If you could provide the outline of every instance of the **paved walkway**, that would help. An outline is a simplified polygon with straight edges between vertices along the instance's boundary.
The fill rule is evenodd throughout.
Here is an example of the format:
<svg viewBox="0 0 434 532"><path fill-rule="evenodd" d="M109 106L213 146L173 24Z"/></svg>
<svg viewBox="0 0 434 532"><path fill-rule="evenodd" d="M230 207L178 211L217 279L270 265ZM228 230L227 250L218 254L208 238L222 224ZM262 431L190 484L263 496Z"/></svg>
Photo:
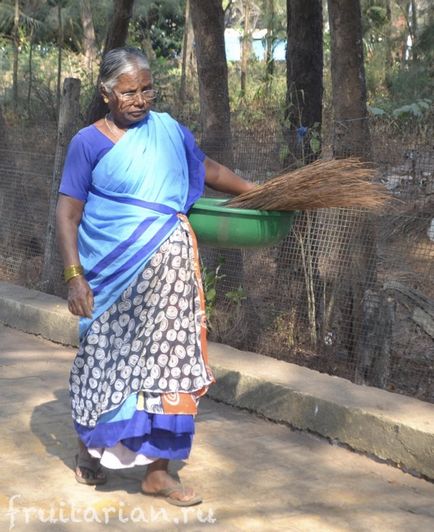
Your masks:
<svg viewBox="0 0 434 532"><path fill-rule="evenodd" d="M261 419L253 415L204 399L201 405L192 455L188 463L174 462L173 469L185 483L195 486L204 495L205 503L193 509L179 509L140 494L139 483L144 469L112 472L108 484L97 489L77 484L71 470L75 447L75 438L70 419L67 381L74 350L4 327L0 325L0 413L2 426L0 480L0 530L61 531L126 530L244 531L350 531L421 532L434 530L434 485L311 436Z"/></svg>

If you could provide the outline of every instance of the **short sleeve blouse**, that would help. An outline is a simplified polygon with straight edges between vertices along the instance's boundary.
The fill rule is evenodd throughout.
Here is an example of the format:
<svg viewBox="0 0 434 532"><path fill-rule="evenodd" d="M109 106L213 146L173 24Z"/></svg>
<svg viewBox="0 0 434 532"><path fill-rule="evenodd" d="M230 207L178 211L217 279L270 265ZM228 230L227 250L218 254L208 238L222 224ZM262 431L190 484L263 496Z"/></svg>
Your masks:
<svg viewBox="0 0 434 532"><path fill-rule="evenodd" d="M97 128L93 124L80 130L72 139L69 145L63 171L59 192L81 201L86 201L89 190L90 190L93 170L101 159L115 144ZM199 183L203 180L205 171L203 164L206 156L197 145L193 135L188 128L180 124L181 129L184 137L184 143L190 179L190 183Z"/></svg>

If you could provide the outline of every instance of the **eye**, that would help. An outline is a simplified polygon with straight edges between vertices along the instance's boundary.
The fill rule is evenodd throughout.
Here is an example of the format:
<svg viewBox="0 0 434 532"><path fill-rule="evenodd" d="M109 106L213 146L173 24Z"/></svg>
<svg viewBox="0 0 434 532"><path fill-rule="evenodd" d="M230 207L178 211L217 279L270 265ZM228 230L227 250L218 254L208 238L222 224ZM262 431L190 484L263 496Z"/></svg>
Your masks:
<svg viewBox="0 0 434 532"><path fill-rule="evenodd" d="M135 97L136 92L126 92L124 93L120 93L125 97L129 97L127 98L134 97Z"/></svg>

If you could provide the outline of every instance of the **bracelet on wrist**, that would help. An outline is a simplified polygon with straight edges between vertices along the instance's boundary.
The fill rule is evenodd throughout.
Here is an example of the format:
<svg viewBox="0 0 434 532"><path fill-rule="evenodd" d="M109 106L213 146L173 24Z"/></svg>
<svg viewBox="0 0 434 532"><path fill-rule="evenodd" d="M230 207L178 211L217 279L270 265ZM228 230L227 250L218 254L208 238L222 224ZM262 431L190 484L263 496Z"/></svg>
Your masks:
<svg viewBox="0 0 434 532"><path fill-rule="evenodd" d="M72 279L79 276L84 275L84 271L82 266L80 265L73 265L66 267L64 270L64 278L65 282L69 282Z"/></svg>

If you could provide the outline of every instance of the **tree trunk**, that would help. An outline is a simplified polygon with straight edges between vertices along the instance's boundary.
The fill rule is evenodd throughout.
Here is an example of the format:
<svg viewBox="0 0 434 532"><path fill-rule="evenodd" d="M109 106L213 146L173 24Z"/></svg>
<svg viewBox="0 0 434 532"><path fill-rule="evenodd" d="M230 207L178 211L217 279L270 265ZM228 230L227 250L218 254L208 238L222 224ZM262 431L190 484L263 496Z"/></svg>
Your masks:
<svg viewBox="0 0 434 532"><path fill-rule="evenodd" d="M15 0L14 19L13 29L12 33L13 37L12 39L13 45L13 104L14 112L17 113L18 103L18 71L19 49L19 0Z"/></svg>
<svg viewBox="0 0 434 532"><path fill-rule="evenodd" d="M228 73L226 59L224 37L224 13L220 0L191 0L191 13L195 40L199 82L199 88L202 136L202 147L207 155L228 166L233 166L233 158L231 150L231 139L228 82Z"/></svg>
<svg viewBox="0 0 434 532"><path fill-rule="evenodd" d="M86 60L87 70L93 83L93 70L97 55L97 51L95 33L90 0L81 0L81 11L80 11L83 30L83 49Z"/></svg>
<svg viewBox="0 0 434 532"><path fill-rule="evenodd" d="M114 10L112 18L112 22L107 32L103 53L104 54L115 48L124 46L128 36L129 23L133 13L134 0L114 0Z"/></svg>
<svg viewBox="0 0 434 532"><path fill-rule="evenodd" d="M113 0L113 7L114 9L110 25L108 29L103 52L103 55L115 48L124 46L128 35L129 23L132 15L134 0ZM97 86L87 112L87 123L90 124L103 117L108 111L107 105L104 103L99 91L99 79L98 77Z"/></svg>
<svg viewBox="0 0 434 532"><path fill-rule="evenodd" d="M243 29L243 33L241 51L241 55L240 68L241 72L240 79L240 85L241 97L244 97L246 93L248 64L250 57L251 49L251 45L250 8L250 4L249 0L245 0L243 3L244 15Z"/></svg>
<svg viewBox="0 0 434 532"><path fill-rule="evenodd" d="M274 60L273 55L275 38L274 35L275 21L274 0L266 0L267 33L266 36L266 74L265 78L268 83L271 79L274 73ZM267 86L267 91L270 91L270 86Z"/></svg>
<svg viewBox="0 0 434 532"><path fill-rule="evenodd" d="M363 50L361 12L359 0L328 0L329 17L331 36L331 57L332 101L334 116L334 131L333 148L335 157L344 157L350 155L360 156L367 159L371 159L371 151L366 98L366 88Z"/></svg>
<svg viewBox="0 0 434 532"><path fill-rule="evenodd" d="M332 99L334 119L333 142L334 157L357 156L371 161L371 146L368 122L360 4L359 0L328 0L328 4L331 36L331 59ZM346 316L342 325L342 333L348 355L355 365L355 375L361 374L357 364L363 357L359 354L363 349L364 325L367 321L364 316L363 302L369 291L375 289L376 277L376 236L374 220L362 211L342 211L338 218L341 243L340 259L341 271L340 278L336 283L335 290L341 294L341 307Z"/></svg>
<svg viewBox="0 0 434 532"><path fill-rule="evenodd" d="M191 21L190 8L190 0L186 0L184 26L184 30L182 50L182 56L181 75L179 97L181 105L185 102L186 98L186 86L187 80L189 73L189 63L192 50L193 38Z"/></svg>
<svg viewBox="0 0 434 532"><path fill-rule="evenodd" d="M287 0L287 116L290 122L290 128L285 132L290 152L286 164L305 164L315 155L310 148L310 131L315 124L315 138L319 139L322 111L323 73L322 24L322 0ZM298 330L301 346L314 350L318 349L320 326L319 320L321 282L318 265L319 255L318 248L320 225L315 212L306 212L299 215L293 230L279 246L277 260L277 270L274 285L274 290L277 297L286 289L289 297L294 301L292 316L292 323ZM302 135L298 134L299 128L307 128L307 133ZM287 250L291 250L289 259Z"/></svg>
<svg viewBox="0 0 434 532"><path fill-rule="evenodd" d="M195 39L192 21L191 10L190 13L188 28L188 40L189 46L187 52L187 77L189 76L197 78L197 64L196 55L194 47L194 43Z"/></svg>
<svg viewBox="0 0 434 532"><path fill-rule="evenodd" d="M392 347L393 339L393 328L395 323L396 309L396 301L391 297L382 292L380 294L367 289L363 302L364 315L363 316L362 333L360 337L358 352L358 359L356 364L355 383L374 386L382 388L386 388L389 382L391 367L391 358L393 351Z"/></svg>
<svg viewBox="0 0 434 532"><path fill-rule="evenodd" d="M406 32L403 28L402 34L401 53L401 68L405 68L405 65L408 59L409 50L408 49L408 38L411 33L410 23L409 16L411 2L412 1L408 0L404 2L404 6L400 6L403 15L405 20L406 26Z"/></svg>
<svg viewBox="0 0 434 532"><path fill-rule="evenodd" d="M51 184L46 238L44 248L45 250L41 280L44 291L54 293L61 280L61 262L59 259L55 242L55 215L61 174L68 145L78 126L80 111L79 103L80 89L80 80L73 78L66 78L64 81L62 97L58 123L58 133L53 172Z"/></svg>
<svg viewBox="0 0 434 532"><path fill-rule="evenodd" d="M28 62L29 78L28 86L27 103L27 112L30 117L32 113L31 103L31 99L33 76L33 46L34 28L32 25L30 36L29 60Z"/></svg>
<svg viewBox="0 0 434 532"><path fill-rule="evenodd" d="M417 50L416 45L418 29L417 18L417 5L415 0L411 0L411 15L410 24L411 28L412 48L412 60L417 62Z"/></svg>
<svg viewBox="0 0 434 532"><path fill-rule="evenodd" d="M16 167L15 151L10 144L9 140L8 127L4 118L1 105L0 107L0 160L2 161L1 168L0 191L0 248L2 256L6 256L6 251L10 250L13 239L13 235L16 231L16 213L14 209L19 187L18 178Z"/></svg>
<svg viewBox="0 0 434 532"><path fill-rule="evenodd" d="M385 60L385 84L390 94L392 86L393 60L392 33L392 21L391 0L386 0L386 17L387 21L385 27L385 39L386 43Z"/></svg>
<svg viewBox="0 0 434 532"><path fill-rule="evenodd" d="M200 106L202 137L201 147L208 156L229 167L233 167L232 143L231 138L228 84L228 75L224 39L224 13L221 0L191 0L191 15L194 33L199 83ZM219 273L226 276L230 285L226 287L226 291L235 289L243 285L243 268L240 250L221 250L207 249L203 256L204 261L214 272L221 258L225 261Z"/></svg>
<svg viewBox="0 0 434 532"><path fill-rule="evenodd" d="M61 3L59 2L57 7L58 11L58 60L57 79L56 102L56 113L57 119L59 116L61 96L61 83L62 61L63 34L62 11Z"/></svg>
<svg viewBox="0 0 434 532"><path fill-rule="evenodd" d="M289 140L289 151L295 155L288 160L288 164L301 157L303 163L312 156L309 140L311 136L308 132L315 124L319 124L315 134L319 138L322 110L323 83L322 79L323 63L322 16L322 0L287 0L287 117L290 123ZM306 130L299 128L308 128L306 135Z"/></svg>

